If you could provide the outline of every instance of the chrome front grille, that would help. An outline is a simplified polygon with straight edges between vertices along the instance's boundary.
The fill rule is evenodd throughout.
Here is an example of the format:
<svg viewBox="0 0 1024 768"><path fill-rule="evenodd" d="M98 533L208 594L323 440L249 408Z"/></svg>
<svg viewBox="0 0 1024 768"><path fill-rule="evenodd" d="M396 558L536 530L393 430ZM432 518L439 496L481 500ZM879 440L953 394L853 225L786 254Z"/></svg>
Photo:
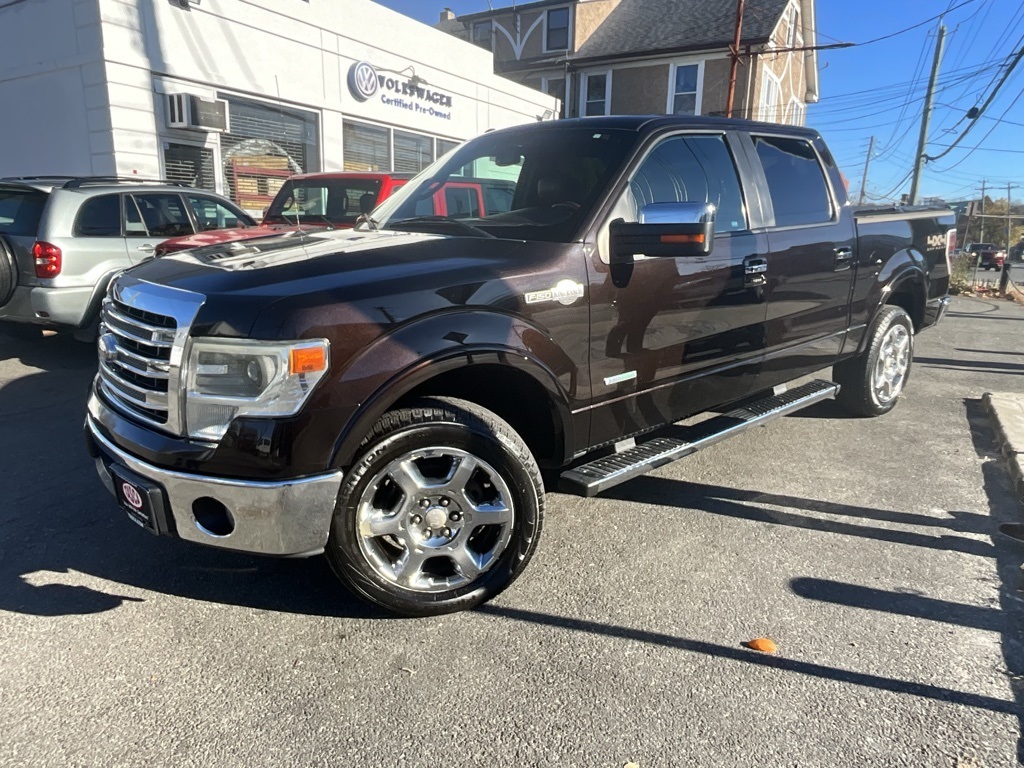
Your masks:
<svg viewBox="0 0 1024 768"><path fill-rule="evenodd" d="M203 301L201 295L143 282L122 274L114 283L102 306L99 346L99 372L100 390L113 407L131 417L175 434L182 434L180 403L181 370L185 344L190 326Z"/></svg>

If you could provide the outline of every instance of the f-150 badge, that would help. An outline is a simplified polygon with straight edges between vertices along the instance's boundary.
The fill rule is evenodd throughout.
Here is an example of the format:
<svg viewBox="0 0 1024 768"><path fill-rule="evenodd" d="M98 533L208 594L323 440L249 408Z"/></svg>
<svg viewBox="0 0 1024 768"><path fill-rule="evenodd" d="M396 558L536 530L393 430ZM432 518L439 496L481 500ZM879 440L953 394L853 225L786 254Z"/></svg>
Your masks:
<svg viewBox="0 0 1024 768"><path fill-rule="evenodd" d="M565 279L557 283L552 289L541 291L526 293L525 300L527 304L532 304L553 301L557 301L566 306L572 305L578 299L584 296L584 286L570 279Z"/></svg>

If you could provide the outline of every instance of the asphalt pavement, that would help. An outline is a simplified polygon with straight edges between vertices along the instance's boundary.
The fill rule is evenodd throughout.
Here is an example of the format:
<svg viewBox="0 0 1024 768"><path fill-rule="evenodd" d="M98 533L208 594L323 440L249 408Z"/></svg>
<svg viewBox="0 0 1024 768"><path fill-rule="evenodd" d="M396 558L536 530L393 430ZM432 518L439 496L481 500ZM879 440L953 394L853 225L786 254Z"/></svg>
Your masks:
<svg viewBox="0 0 1024 768"><path fill-rule="evenodd" d="M30 344L0 337L0 429L3 439L0 509L0 766L621 766L631 761L643 766L1014 766L1024 755L1024 602L1020 589L1024 545L998 532L998 525L1024 519L982 399L985 392L1024 393L1024 308L1004 301L956 299L944 324L919 336L909 388L895 412L875 420L845 418L831 402L757 429L589 501L552 493L539 553L516 585L480 611L424 620L390 619L356 601L336 583L322 559L273 561L152 537L123 517L96 478L79 436L86 390L95 365L91 349L57 336ZM776 642L776 656L749 650L741 643L764 635Z"/></svg>

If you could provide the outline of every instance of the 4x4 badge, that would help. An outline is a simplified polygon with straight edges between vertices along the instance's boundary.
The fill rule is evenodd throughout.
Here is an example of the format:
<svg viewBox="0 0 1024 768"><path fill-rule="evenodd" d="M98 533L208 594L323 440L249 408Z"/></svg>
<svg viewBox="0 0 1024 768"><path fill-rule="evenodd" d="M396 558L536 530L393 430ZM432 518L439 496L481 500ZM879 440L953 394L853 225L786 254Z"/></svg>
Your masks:
<svg viewBox="0 0 1024 768"><path fill-rule="evenodd" d="M559 281L552 289L542 291L525 293L525 303L532 304L553 301L557 301L566 306L572 305L578 299L584 296L585 289L583 285L572 280L567 279Z"/></svg>

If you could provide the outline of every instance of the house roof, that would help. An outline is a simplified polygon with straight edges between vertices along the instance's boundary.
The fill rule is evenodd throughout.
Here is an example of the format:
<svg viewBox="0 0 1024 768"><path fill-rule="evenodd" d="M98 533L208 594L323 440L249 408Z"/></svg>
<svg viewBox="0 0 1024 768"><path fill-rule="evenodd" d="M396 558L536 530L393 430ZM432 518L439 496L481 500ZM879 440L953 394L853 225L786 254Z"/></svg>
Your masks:
<svg viewBox="0 0 1024 768"><path fill-rule="evenodd" d="M587 59L616 58L657 52L725 47L731 45L734 37L736 3L724 0L622 0L575 54L574 60ZM790 0L746 0L742 31L742 44L764 43L769 39Z"/></svg>

